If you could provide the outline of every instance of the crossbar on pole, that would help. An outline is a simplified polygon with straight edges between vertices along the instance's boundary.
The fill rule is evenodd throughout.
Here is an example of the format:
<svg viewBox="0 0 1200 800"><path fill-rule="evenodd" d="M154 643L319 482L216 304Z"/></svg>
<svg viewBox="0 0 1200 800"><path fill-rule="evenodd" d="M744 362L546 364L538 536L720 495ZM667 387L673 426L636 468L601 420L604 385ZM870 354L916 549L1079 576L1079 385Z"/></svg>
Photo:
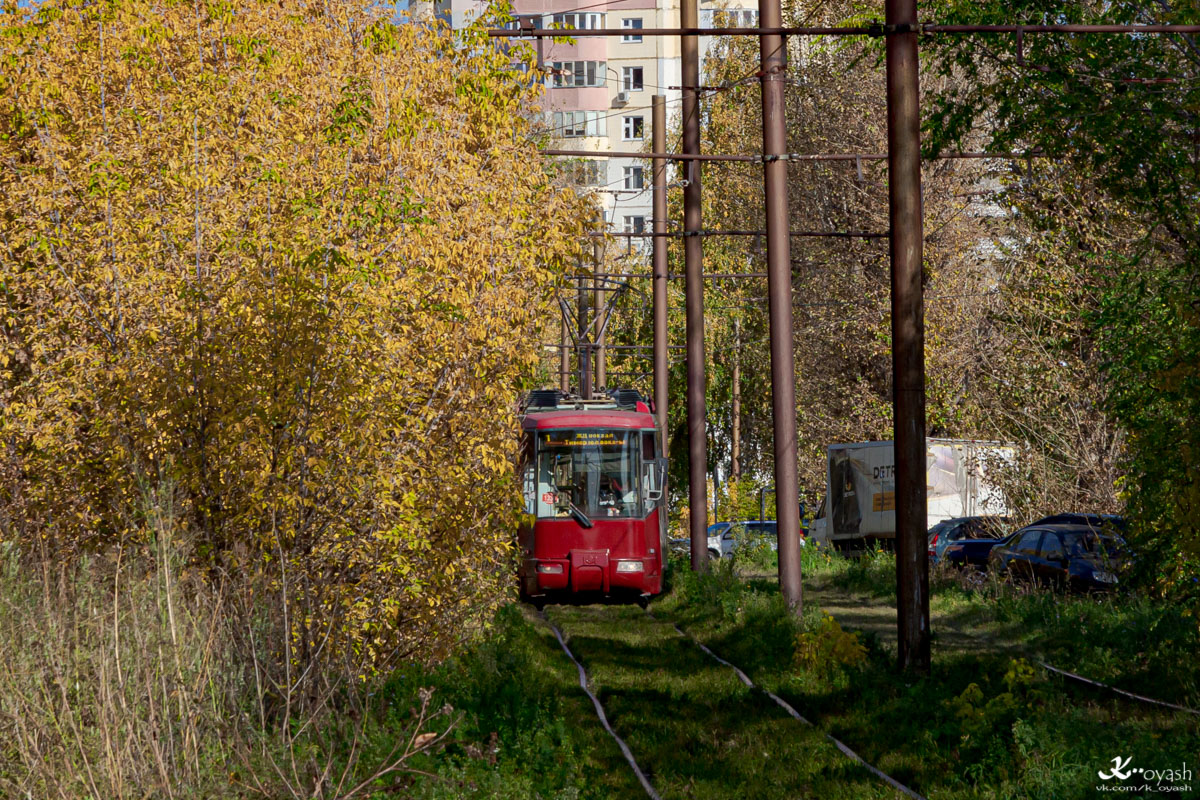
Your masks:
<svg viewBox="0 0 1200 800"><path fill-rule="evenodd" d="M864 26L813 26L746 28L721 27L705 28L688 27L672 28L644 28L637 31L641 36L679 36L683 37L780 35L785 36L856 36L879 37L894 33L915 33L923 35L945 34L952 35L1026 33L1119 34L1200 34L1200 25L1168 24L1016 24L968 25L917 23L894 25L877 23ZM486 33L493 38L582 38L624 36L629 35L629 29L619 28L579 29L558 29L534 28L525 30L491 29Z"/></svg>
<svg viewBox="0 0 1200 800"><path fill-rule="evenodd" d="M887 155L879 153L802 154L798 153L781 154L777 156L750 154L701 154L622 151L609 151L599 152L559 149L543 149L538 152L546 156L585 158L632 158L651 159L660 158L678 161L698 161L764 163L778 160L794 162L834 162L887 161ZM999 160L1024 160L1048 157L1041 153L1015 153L953 152L940 154L924 160L953 160L957 159L980 160L994 159Z"/></svg>

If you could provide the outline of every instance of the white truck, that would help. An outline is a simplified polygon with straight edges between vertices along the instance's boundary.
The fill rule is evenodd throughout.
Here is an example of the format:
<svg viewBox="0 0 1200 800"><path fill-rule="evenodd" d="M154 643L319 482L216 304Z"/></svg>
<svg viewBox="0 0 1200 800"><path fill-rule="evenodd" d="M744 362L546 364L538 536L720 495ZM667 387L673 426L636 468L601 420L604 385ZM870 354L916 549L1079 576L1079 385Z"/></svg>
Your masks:
<svg viewBox="0 0 1200 800"><path fill-rule="evenodd" d="M827 450L826 494L809 528L809 538L818 544L852 547L895 538L895 460L892 440L830 445ZM978 515L1007 515L1008 507L1002 491L988 480L988 470L1014 462L1016 450L1015 446L996 442L927 438L926 444L927 528L945 519Z"/></svg>

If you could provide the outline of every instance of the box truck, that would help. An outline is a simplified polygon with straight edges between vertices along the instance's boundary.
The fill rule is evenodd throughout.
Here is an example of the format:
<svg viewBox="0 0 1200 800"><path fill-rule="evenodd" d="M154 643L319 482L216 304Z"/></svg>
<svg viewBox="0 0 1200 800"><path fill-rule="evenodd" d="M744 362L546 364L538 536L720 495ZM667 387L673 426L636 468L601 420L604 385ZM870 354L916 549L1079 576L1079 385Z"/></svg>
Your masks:
<svg viewBox="0 0 1200 800"><path fill-rule="evenodd" d="M896 534L895 505L895 460L892 440L830 445L827 450L825 496L810 527L809 536L814 542L842 547L855 547L879 540L893 540ZM1009 513L1003 492L988 480L989 470L1014 462L1016 450L1013 445L996 442L927 438L926 446L927 528L945 519L967 516Z"/></svg>

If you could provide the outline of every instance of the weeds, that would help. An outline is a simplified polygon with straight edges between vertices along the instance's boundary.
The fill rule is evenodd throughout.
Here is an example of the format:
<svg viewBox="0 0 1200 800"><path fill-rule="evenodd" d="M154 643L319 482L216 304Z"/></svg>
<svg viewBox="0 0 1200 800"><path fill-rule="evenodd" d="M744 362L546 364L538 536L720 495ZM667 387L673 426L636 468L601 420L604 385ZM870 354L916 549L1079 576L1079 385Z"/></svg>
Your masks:
<svg viewBox="0 0 1200 800"><path fill-rule="evenodd" d="M827 569L831 572L834 585L847 590L864 592L878 596L894 596L896 583L896 565L894 553L885 550L876 545L855 558L844 558L832 556L827 565Z"/></svg>
<svg viewBox="0 0 1200 800"><path fill-rule="evenodd" d="M854 633L826 622L810 595L801 622L779 601L775 584L718 573L711 576L677 575L677 592L658 603L662 612L680 621L689 631L877 766L923 794L949 798L1092 798L1098 772L1119 752L1157 769L1192 761L1200 743L1200 727L1190 715L1171 714L1063 683L1021 655L966 647L935 647L932 675L920 677L897 673L894 653L873 637L844 639ZM1183 610L1145 598L1056 596L991 582L982 589L971 589L946 581L933 598L941 613L974 627L1018 629L1021 645L1120 685L1150 679L1150 663L1165 699L1179 701L1173 689L1194 679L1196 643ZM872 553L855 561L813 551L805 555L805 577L882 595L895 560L887 553Z"/></svg>
<svg viewBox="0 0 1200 800"><path fill-rule="evenodd" d="M451 713L424 690L402 714L382 706L378 682L353 662L294 652L287 620L298 612L295 591L270 592L287 584L199 574L186 566L187 544L176 527L169 492L159 492L143 516L148 527L145 547L126 546L69 560L22 552L8 543L0 560L0 753L0 794L24 798L206 798L238 795L277 798L349 798L363 795L391 774L408 770L411 759L443 742L453 729Z"/></svg>
<svg viewBox="0 0 1200 800"><path fill-rule="evenodd" d="M119 551L113 561L88 557L75 564L36 563L41 573L30 573L31 562L10 550L4 559L0 588L0 733L7 745L0 753L0 784L11 797L203 797L228 784L240 765L230 759L229 740L238 716L230 713L248 690L233 660L227 632L219 623L223 598L173 573L170 543L160 540L150 563Z"/></svg>

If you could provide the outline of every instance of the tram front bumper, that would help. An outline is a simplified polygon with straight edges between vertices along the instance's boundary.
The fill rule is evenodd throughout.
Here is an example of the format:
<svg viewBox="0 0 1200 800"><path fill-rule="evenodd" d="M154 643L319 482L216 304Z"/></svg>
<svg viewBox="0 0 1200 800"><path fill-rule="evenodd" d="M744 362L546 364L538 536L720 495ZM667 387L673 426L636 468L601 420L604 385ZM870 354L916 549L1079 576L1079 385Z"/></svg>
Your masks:
<svg viewBox="0 0 1200 800"><path fill-rule="evenodd" d="M605 550L571 550L566 558L544 559L527 559L524 574L529 577L526 591L535 595L565 590L575 593L611 593L615 590L645 592L650 584L657 584L658 576L654 557L613 557Z"/></svg>

